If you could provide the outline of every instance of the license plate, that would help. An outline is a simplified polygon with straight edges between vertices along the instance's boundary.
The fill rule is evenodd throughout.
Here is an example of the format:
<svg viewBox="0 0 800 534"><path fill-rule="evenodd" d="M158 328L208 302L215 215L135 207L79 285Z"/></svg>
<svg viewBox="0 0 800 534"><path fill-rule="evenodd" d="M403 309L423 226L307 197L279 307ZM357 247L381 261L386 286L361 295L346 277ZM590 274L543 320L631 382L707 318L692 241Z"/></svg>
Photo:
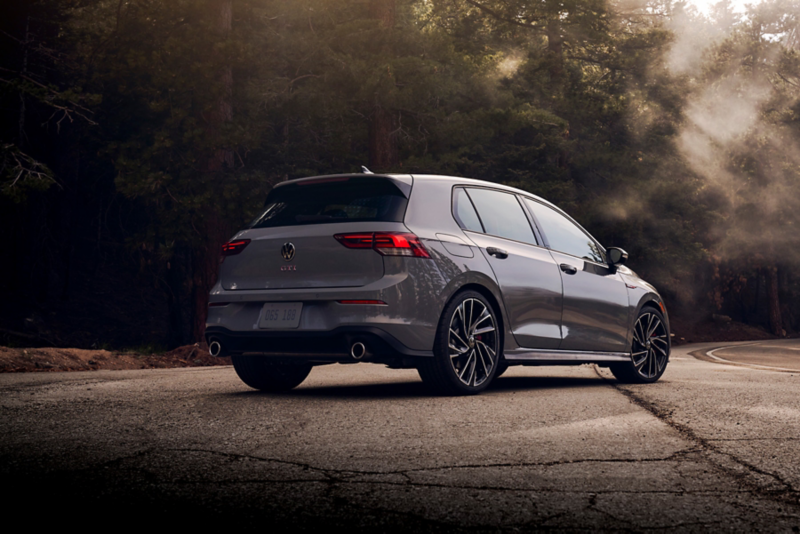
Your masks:
<svg viewBox="0 0 800 534"><path fill-rule="evenodd" d="M303 303L266 303L263 307L259 324L260 328L269 329L282 328L280 329L297 328L299 325Z"/></svg>

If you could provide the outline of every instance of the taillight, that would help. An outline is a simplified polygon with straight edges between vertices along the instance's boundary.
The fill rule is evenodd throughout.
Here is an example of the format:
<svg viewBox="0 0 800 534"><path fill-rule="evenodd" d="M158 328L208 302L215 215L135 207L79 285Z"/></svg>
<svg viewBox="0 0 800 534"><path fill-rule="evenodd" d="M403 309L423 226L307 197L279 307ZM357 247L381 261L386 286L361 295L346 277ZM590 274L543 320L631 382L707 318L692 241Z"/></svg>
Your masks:
<svg viewBox="0 0 800 534"><path fill-rule="evenodd" d="M382 255L405 256L425 258L430 258L430 254L415 234L394 232L376 232L372 233L337 234L333 236L347 248L371 248Z"/></svg>
<svg viewBox="0 0 800 534"><path fill-rule="evenodd" d="M360 233L358 234L336 234L334 237L347 248L373 248L374 238L374 233Z"/></svg>
<svg viewBox="0 0 800 534"><path fill-rule="evenodd" d="M221 253L223 257L227 256L236 255L242 252L246 246L250 243L251 239L243 239L229 242L223 245L222 248Z"/></svg>

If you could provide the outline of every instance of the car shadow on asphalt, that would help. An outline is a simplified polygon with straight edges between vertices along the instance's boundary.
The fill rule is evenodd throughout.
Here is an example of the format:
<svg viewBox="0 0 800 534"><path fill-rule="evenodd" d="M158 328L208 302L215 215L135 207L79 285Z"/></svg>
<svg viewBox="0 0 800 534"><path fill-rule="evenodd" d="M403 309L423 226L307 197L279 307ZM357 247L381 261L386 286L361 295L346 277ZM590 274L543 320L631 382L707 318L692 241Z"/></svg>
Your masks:
<svg viewBox="0 0 800 534"><path fill-rule="evenodd" d="M426 398L441 397L420 381L349 385L339 385L315 387L300 387L289 392L271 393L252 390L245 390L223 395L229 397L270 397L293 398L330 398L345 399L349 398L366 399ZM608 386L608 381L599 378L563 377L524 377L515 376L498 378L479 396L491 396L508 392L519 392Z"/></svg>

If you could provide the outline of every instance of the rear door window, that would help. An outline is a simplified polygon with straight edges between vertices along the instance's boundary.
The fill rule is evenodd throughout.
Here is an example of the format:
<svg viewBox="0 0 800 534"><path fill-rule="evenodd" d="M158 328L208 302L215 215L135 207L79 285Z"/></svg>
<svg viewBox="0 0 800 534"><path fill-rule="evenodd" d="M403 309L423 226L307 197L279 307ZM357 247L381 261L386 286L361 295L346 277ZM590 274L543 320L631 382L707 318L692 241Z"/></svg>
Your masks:
<svg viewBox="0 0 800 534"><path fill-rule="evenodd" d="M535 245L537 242L527 217L515 195L499 191L487 189L470 188L467 191L479 215L486 234L501 237Z"/></svg>
<svg viewBox="0 0 800 534"><path fill-rule="evenodd" d="M408 201L407 197L391 180L377 177L362 177L339 177L315 181L292 183L273 189L268 195L264 210L251 224L250 228L266 228L270 227L333 223L378 221L383 222L402 222Z"/></svg>

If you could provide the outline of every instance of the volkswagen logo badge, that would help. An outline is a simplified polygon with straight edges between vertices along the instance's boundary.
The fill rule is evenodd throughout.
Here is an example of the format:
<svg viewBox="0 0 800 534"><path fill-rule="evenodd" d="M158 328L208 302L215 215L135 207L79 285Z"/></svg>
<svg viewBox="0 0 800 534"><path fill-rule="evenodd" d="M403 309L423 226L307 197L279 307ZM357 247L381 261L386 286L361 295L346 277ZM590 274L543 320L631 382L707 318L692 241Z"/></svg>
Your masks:
<svg viewBox="0 0 800 534"><path fill-rule="evenodd" d="M288 262L292 260L295 254L295 246L290 242L285 242L281 248L281 254L284 260Z"/></svg>

